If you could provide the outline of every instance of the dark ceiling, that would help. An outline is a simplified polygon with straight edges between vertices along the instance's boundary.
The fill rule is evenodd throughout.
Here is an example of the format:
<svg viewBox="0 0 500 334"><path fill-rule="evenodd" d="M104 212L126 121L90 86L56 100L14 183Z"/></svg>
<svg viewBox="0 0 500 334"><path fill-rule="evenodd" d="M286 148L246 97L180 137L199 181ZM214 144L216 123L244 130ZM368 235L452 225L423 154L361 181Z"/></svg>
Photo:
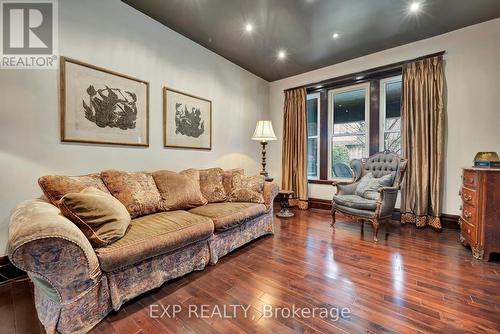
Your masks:
<svg viewBox="0 0 500 334"><path fill-rule="evenodd" d="M121 0L174 30L268 81L273 81L418 40L441 34L467 26L500 17L500 0L421 0L421 12L411 15L408 10L410 0ZM277 60L277 52L281 49L287 50L286 60ZM245 32L245 26L248 22L254 26L252 34ZM331 38L335 31L341 35L336 39Z"/></svg>

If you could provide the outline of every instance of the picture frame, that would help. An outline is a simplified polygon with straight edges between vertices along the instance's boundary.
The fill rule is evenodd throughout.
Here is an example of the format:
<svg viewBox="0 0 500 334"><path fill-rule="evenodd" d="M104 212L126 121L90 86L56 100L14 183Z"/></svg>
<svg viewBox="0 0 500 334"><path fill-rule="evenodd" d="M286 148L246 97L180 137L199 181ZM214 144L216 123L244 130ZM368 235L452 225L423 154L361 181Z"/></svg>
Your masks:
<svg viewBox="0 0 500 334"><path fill-rule="evenodd" d="M212 101L207 99L186 93L166 87L163 87L163 127L164 147L171 148L189 149L212 150Z"/></svg>
<svg viewBox="0 0 500 334"><path fill-rule="evenodd" d="M66 57L60 57L60 136L62 142L121 145L149 147L149 82L100 67Z"/></svg>

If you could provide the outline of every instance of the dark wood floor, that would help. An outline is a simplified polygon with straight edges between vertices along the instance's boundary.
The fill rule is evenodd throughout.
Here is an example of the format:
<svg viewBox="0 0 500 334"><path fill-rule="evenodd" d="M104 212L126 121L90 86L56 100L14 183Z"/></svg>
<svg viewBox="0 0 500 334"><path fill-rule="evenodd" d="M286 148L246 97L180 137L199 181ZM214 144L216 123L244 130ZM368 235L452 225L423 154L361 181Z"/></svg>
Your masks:
<svg viewBox="0 0 500 334"><path fill-rule="evenodd" d="M448 230L438 233L429 229L419 230L412 226L391 225L382 227L378 243L373 243L372 227L366 224L362 235L359 224L349 224L346 219L338 219L335 231L331 230L329 212L320 210L308 210L289 220L277 220L276 235L262 238L224 258L216 265L166 284L162 287L132 301L105 319L91 332L120 334L139 333L262 333L266 332L289 333L500 333L500 261L486 263L473 260L469 251L458 242L458 230ZM28 281L0 287L0 333L40 333ZM348 308L352 314L344 318L289 318L279 315L276 319L263 316L264 305L272 305L274 310L285 307L312 308ZM198 317L203 304L208 304L209 312L236 304L250 306L247 316L240 309L235 319L189 317L189 304L198 307ZM175 318L150 318L151 304L164 306L177 304L183 309ZM230 309L226 315L233 315Z"/></svg>

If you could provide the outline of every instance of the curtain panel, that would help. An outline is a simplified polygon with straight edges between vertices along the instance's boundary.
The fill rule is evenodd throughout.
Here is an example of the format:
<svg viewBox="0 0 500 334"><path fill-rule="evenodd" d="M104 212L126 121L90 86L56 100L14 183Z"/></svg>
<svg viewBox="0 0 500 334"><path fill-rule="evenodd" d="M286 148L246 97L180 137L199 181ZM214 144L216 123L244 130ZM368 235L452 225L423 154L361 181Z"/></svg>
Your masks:
<svg viewBox="0 0 500 334"><path fill-rule="evenodd" d="M285 92L284 110L282 158L282 189L294 191L294 198L290 201L290 205L297 206L301 209L307 209L308 205L308 195L307 191L308 187L307 172L307 124L306 101L306 88L300 88Z"/></svg>
<svg viewBox="0 0 500 334"><path fill-rule="evenodd" d="M442 209L445 126L446 118L444 104L444 79L443 60L442 55L403 65L402 135L404 156L409 160L402 195L401 222L406 223L414 223L418 227L429 225L438 230L442 228L440 218Z"/></svg>

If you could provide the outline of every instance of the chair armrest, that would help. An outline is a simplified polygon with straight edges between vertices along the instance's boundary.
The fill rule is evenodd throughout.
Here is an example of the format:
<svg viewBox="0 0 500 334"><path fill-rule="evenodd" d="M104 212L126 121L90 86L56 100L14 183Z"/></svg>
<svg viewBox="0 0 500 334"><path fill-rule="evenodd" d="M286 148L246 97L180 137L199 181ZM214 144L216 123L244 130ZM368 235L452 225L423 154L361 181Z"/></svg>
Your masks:
<svg viewBox="0 0 500 334"><path fill-rule="evenodd" d="M351 195L355 194L356 189L359 183L359 181L353 182L355 181L333 181L332 183L333 187L334 185L337 189L336 195Z"/></svg>
<svg viewBox="0 0 500 334"><path fill-rule="evenodd" d="M267 180L264 184L263 197L264 195L264 204L266 205L267 209L272 209L273 205L274 198L278 195L279 191L279 187L276 183L272 182L267 182Z"/></svg>
<svg viewBox="0 0 500 334"><path fill-rule="evenodd" d="M58 298L60 302L69 302L77 298L84 292L97 283L101 273L97 257L89 241L75 224L62 215L57 207L43 200L38 199L23 202L15 209L11 217L9 228L8 255L12 263L22 270L27 271L36 286L51 299Z"/></svg>
<svg viewBox="0 0 500 334"><path fill-rule="evenodd" d="M380 206L379 216L384 217L390 216L394 210L398 194L399 188L395 187L383 187L378 190L379 194L380 192L380 197L378 201Z"/></svg>

